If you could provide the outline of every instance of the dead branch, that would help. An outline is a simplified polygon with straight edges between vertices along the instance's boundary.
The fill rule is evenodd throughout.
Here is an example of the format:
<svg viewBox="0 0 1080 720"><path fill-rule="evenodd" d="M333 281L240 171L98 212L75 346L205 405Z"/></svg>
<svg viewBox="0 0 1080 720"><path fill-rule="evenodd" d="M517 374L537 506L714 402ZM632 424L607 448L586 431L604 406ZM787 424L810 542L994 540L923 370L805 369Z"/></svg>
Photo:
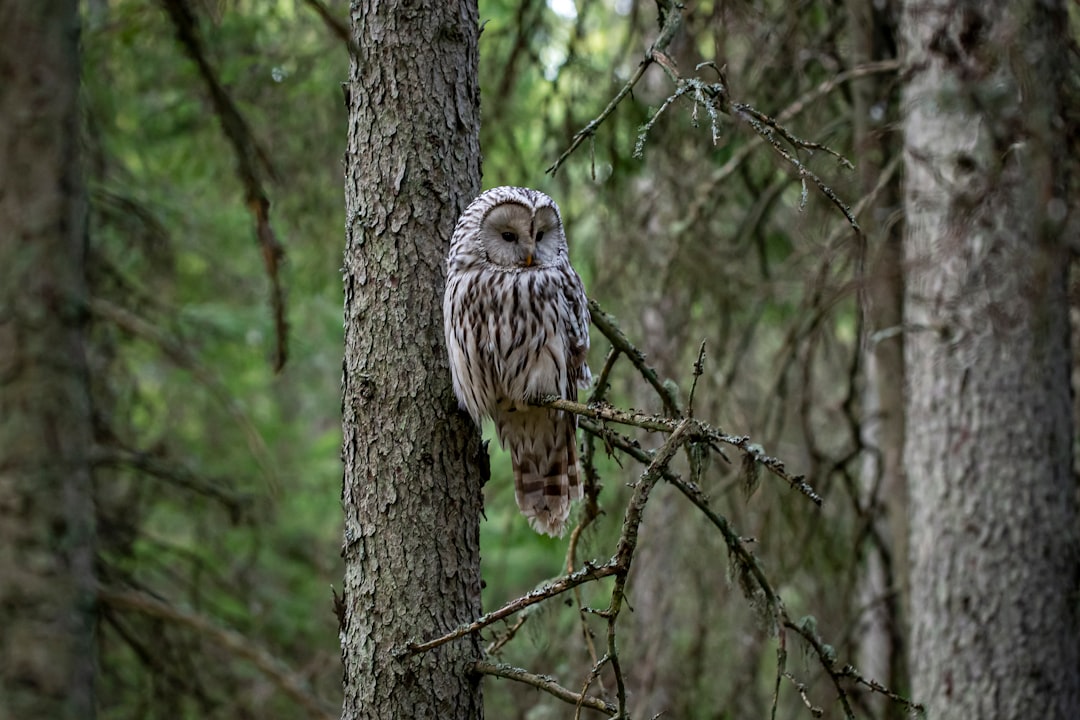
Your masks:
<svg viewBox="0 0 1080 720"><path fill-rule="evenodd" d="M234 631L219 626L210 618L176 607L142 592L101 587L98 591L98 600L116 609L133 611L180 625L195 631L229 652L248 661L265 675L287 695L303 708L310 717L333 720L339 716L330 704L315 695L307 682L266 649L253 644L251 640Z"/></svg>
<svg viewBox="0 0 1080 720"><path fill-rule="evenodd" d="M696 442L730 445L741 450L777 477L781 478L791 487L807 497L816 505L822 505L822 499L802 475L791 475L786 469L785 463L778 458L768 455L761 446L752 442L748 436L728 435L704 422L691 418L693 427L690 433ZM638 427L649 431L672 432L680 425L679 420L633 411L624 411L605 404L584 404L563 399L556 396L548 396L538 400L535 404L574 413L580 417Z"/></svg>
<svg viewBox="0 0 1080 720"><path fill-rule="evenodd" d="M245 190L247 206L254 218L256 235L263 257L264 264L271 287L272 308L276 339L274 366L276 371L283 370L287 357L287 337L288 333L284 294L279 271L285 252L277 238L269 219L270 201L260 176L265 174L273 178L274 172L268 157L255 140L253 133L209 62L198 26L197 18L188 0L160 0L172 22L179 42L195 65L209 93L211 102L226 137L232 146L237 165L237 174Z"/></svg>
<svg viewBox="0 0 1080 720"><path fill-rule="evenodd" d="M329 30L344 43L353 57L358 59L362 56L361 48L351 36L348 26L340 19L335 16L322 0L303 0L320 18Z"/></svg>
<svg viewBox="0 0 1080 720"><path fill-rule="evenodd" d="M816 150L832 155L845 167L853 169L853 164L842 155L820 143L799 138L784 125L783 121L798 113L813 98L819 97L843 82L871 73L895 71L899 65L894 61L874 63L838 75L799 100L774 119L747 103L735 102L731 99L721 71L721 81L708 84L699 78L683 76L665 52L681 23L682 4L669 0L657 0L661 18L661 31L630 78L600 114L574 135L570 145L546 171L553 175L586 138L591 138L624 98L631 92L652 63L660 65L675 87L659 108L640 129L633 155L641 158L648 133L659 118L679 99L685 97L692 101L695 124L698 108L702 108L708 117L713 145L719 141L719 114L726 114L747 124L756 133L755 141L768 143L780 157L792 167L803 188L801 205L805 205L807 194L806 180L810 181L843 215L852 229L858 234L862 232L854 214L835 191L797 157L797 151L802 150L812 154ZM755 143L745 145L727 165L734 167L749 155ZM715 63L702 63L716 69ZM790 152L784 142L796 152ZM723 167L719 174L725 175Z"/></svg>
<svg viewBox="0 0 1080 720"><path fill-rule="evenodd" d="M422 653L456 639L477 631L526 608L556 596L579 585L613 575L618 571L617 559L613 558L602 565L587 563L582 569L552 581L508 603L499 609L485 614L470 623L465 624L437 638L424 642L409 642L399 653L403 655Z"/></svg>
<svg viewBox="0 0 1080 720"><path fill-rule="evenodd" d="M597 697L576 693L558 684L556 680L549 676L535 674L520 668L501 663L496 664L483 661L478 661L472 664L473 670L480 673L509 679L524 683L545 691L557 698L573 705L593 709L613 717L619 710L612 704Z"/></svg>
<svg viewBox="0 0 1080 720"><path fill-rule="evenodd" d="M571 154L579 147L584 140L593 136L596 131L637 84L651 64L658 61L674 37L682 21L681 5L671 0L658 0L661 16L660 20L661 26L660 34L646 52L632 76L617 93L600 114L574 135L570 145L545 172L554 175Z"/></svg>

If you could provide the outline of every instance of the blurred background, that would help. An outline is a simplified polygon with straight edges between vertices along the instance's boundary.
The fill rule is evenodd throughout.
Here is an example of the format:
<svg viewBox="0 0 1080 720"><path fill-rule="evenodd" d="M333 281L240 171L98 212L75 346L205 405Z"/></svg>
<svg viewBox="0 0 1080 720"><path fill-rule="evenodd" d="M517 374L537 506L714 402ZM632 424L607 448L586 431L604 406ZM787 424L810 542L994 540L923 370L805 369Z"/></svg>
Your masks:
<svg viewBox="0 0 1080 720"><path fill-rule="evenodd" d="M192 3L210 67L247 123L271 204L269 217L286 254L280 277L289 348L287 364L277 373L274 297L233 153L203 82L162 5L148 0L88 0L84 5L83 94L91 208L91 292L97 307L91 349L96 441L112 453L95 474L103 602L98 633L101 718L237 718L333 716L340 705L341 669L331 587L340 587L340 387L342 344L343 155L347 120L341 85L348 75L348 50L310 4L298 0L202 0ZM713 121L684 97L641 131L675 88L657 65L553 177L547 169L631 76L659 29L655 3L635 0L480 0L483 185L531 185L552 195L562 208L573 259L590 295L612 314L658 372L686 393L702 340L707 361L695 395L696 414L735 435L745 434L808 480L825 501L820 509L768 474L748 498L736 467L715 460L701 479L702 489L757 553L793 618L806 617L845 663L904 693L904 489L897 470L902 434L900 315L897 15L892 0L709 1L688 3L682 28L667 50L682 75L725 84L732 99L780 120L796 137L825 144L856 164L852 171L821 151L798 155L852 209L866 233L857 237L837 207L732 114ZM661 483L649 502L620 642L636 718L750 718L767 714L775 683L776 643L729 575L725 543L681 495ZM485 609L492 609L563 572L566 543L534 535L514 506L509 458L493 444L482 543ZM575 608L553 602L535 611L498 658L581 689L592 666ZM601 456L603 515L583 537L577 559L611 557L628 491L642 467ZM570 718L573 709L526 686L488 678L483 688L488 718ZM830 681L793 637L788 662L813 701L839 717ZM626 364L612 376L612 402L649 411L663 409ZM904 710L853 690L852 698L863 717L900 717ZM779 717L805 714L799 694L785 688ZM608 345L594 328L592 366L601 367ZM330 14L347 28L348 3L325 0ZM583 589L602 608L609 585Z"/></svg>

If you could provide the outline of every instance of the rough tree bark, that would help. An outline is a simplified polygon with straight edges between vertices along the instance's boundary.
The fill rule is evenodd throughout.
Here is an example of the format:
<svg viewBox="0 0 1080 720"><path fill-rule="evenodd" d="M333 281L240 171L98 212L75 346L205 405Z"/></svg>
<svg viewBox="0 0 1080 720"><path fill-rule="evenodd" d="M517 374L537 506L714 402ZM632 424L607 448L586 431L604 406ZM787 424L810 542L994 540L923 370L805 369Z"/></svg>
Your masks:
<svg viewBox="0 0 1080 720"><path fill-rule="evenodd" d="M1065 147L1060 92L1065 53L1066 10L1062 1L985 3L959 0L906 0L902 22L910 76L905 90L906 238L905 352L909 387L906 455L911 502L912 646L913 695L937 718L1080 718L1080 665L1076 483L1072 473L1066 272L1069 258L1061 234L1071 195L1064 182Z"/></svg>
<svg viewBox="0 0 1080 720"><path fill-rule="evenodd" d="M343 411L345 477L343 482L345 574L341 631L344 672L344 718L481 718L480 680L467 671L469 663L480 656L476 637L463 639L416 658L397 653L411 639L428 639L480 614L479 523L485 454L478 434L454 401L443 340L441 304L446 252L456 217L479 190L478 8L475 1L353 0L350 11L353 35L362 55L353 59L345 95L350 117L346 163L345 341Z"/></svg>
<svg viewBox="0 0 1080 720"><path fill-rule="evenodd" d="M87 321L85 192L79 160L79 21L76 0L16 0L0 8L0 629L0 718L92 718L94 714L94 512L90 474L91 418L85 339Z"/></svg>

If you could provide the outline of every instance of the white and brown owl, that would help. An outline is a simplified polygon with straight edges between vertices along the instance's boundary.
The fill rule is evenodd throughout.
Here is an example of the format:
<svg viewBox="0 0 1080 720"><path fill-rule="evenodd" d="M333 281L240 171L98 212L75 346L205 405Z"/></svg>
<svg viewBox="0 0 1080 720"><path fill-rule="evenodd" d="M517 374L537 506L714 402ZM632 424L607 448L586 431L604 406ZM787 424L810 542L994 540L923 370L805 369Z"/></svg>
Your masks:
<svg viewBox="0 0 1080 720"><path fill-rule="evenodd" d="M479 424L485 416L493 418L501 445L511 452L517 504L535 530L555 537L563 535L572 502L582 497L576 442L576 415L530 405L528 401L552 394L575 400L578 388L586 388L592 379L587 363L590 318L582 281L570 264L567 243L558 207L546 194L527 188L499 187L480 194L458 220L449 251L447 284L444 299L444 326L454 390L461 406Z"/></svg>

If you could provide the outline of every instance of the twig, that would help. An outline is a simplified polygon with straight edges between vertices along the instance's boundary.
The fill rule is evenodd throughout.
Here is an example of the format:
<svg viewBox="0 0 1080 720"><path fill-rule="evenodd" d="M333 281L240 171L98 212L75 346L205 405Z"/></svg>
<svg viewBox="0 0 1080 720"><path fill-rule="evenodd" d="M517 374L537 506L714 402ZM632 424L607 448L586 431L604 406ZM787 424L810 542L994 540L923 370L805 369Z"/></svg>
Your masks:
<svg viewBox="0 0 1080 720"><path fill-rule="evenodd" d="M619 569L614 557L613 558L606 563L598 565L588 563L582 569L546 584L510 602L498 609L483 615L472 622L462 625L440 637L424 642L409 642L398 654L413 654L425 652L441 645L479 630L523 609L560 594L578 585L615 574Z"/></svg>
<svg viewBox="0 0 1080 720"><path fill-rule="evenodd" d="M600 114L574 135L570 145L545 172L554 175L571 154L577 149L586 138L591 138L603 122L610 116L625 97L630 94L649 66L658 60L658 56L664 52L674 37L682 21L681 4L668 0L658 0L661 14L661 30L659 35L647 51L633 74Z"/></svg>
<svg viewBox="0 0 1080 720"><path fill-rule="evenodd" d="M698 381L704 371L704 362L706 342L703 339L699 349L698 357L693 367L693 379L687 402L687 415L693 418L693 405L694 397Z"/></svg>
<svg viewBox="0 0 1080 720"><path fill-rule="evenodd" d="M570 145L545 172L554 176L565 161L580 145L587 138L591 138L598 128L615 109L618 105L630 92L643 75L647 68L653 61L651 57L647 56L641 62L631 77L623 87L609 103L600 114L574 135Z"/></svg>
<svg viewBox="0 0 1080 720"><path fill-rule="evenodd" d="M809 178L815 185L841 212L855 231L861 233L861 228L851 211L835 192L821 178L785 149L767 124L758 118L761 114L746 104L732 104L732 109L736 115L744 120L762 137L769 143L778 154L794 167L800 179ZM793 137L785 131L785 137Z"/></svg>
<svg viewBox="0 0 1080 720"><path fill-rule="evenodd" d="M835 669L836 658L834 649L822 642L821 638L810 628L802 624L795 624L786 615L783 619L783 625L799 634L813 649L818 657L820 663L832 681L837 693L846 718L853 720L855 716L846 693L840 681L843 675Z"/></svg>
<svg viewBox="0 0 1080 720"><path fill-rule="evenodd" d="M504 633L491 642L485 650L484 654L487 656L494 656L513 638L531 615L526 614L522 614L513 625L509 626Z"/></svg>
<svg viewBox="0 0 1080 720"><path fill-rule="evenodd" d="M578 545L582 534L599 515L599 509L597 505L595 488L592 488L586 501L583 505L583 516L571 533L568 543L566 556L565 569L568 574L573 573L577 562L576 557ZM597 654L591 630L583 611L585 607L579 586L573 588L574 601L579 610L579 617L582 636L590 657L595 664L597 660ZM601 693L604 687L601 683ZM587 686L582 692L586 692Z"/></svg>
<svg viewBox="0 0 1080 720"><path fill-rule="evenodd" d="M884 695L893 701L902 704L909 709L910 712L918 714L921 717L925 717L926 709L924 705L910 700L890 690L873 679L868 679L862 676L853 666L849 664L840 669L838 673L839 677L847 677L877 693Z"/></svg>
<svg viewBox="0 0 1080 720"><path fill-rule="evenodd" d="M761 124L778 133L796 149L800 148L810 150L820 150L835 157L845 168L853 170L854 166L850 161L835 151L819 143L802 139L795 136L784 126L771 117L745 104L738 103L732 106L735 111L747 113Z"/></svg>
<svg viewBox="0 0 1080 720"><path fill-rule="evenodd" d="M670 388L664 385L657 375L654 369L646 363L644 354L632 344L621 330L613 316L604 311L595 300L589 298L588 303L592 322L605 336L614 348L625 354L643 377L661 398L666 412L673 417L679 416L678 407L678 400L673 394Z"/></svg>
<svg viewBox="0 0 1080 720"><path fill-rule="evenodd" d="M823 709L812 704L807 694L807 686L803 683L799 681L789 672L785 671L782 675L793 683L805 706L809 709L812 716L816 718L822 717L824 713Z"/></svg>
<svg viewBox="0 0 1080 720"><path fill-rule="evenodd" d="M624 519L615 559L619 568L612 591L609 606L605 614L608 625L607 639L608 643L607 656L615 676L617 697L620 717L627 717L625 683L617 651L616 640L616 624L625 596L625 588L636 547L645 505L655 483L664 475L671 460L681 447L690 438L689 431L694 422L688 417L680 423L653 457L651 462L636 484L624 515Z"/></svg>
<svg viewBox="0 0 1080 720"><path fill-rule="evenodd" d="M563 701L577 706L593 709L611 716L616 715L618 711L615 705L600 698L583 694L576 693L562 686L552 677L545 675L534 674L523 669L502 663L492 663L484 661L477 661L472 664L473 670L479 673L513 680L524 683L545 691Z"/></svg>
<svg viewBox="0 0 1080 720"><path fill-rule="evenodd" d="M620 354L619 350L613 346L609 351L589 397L589 403L599 402L603 400L609 387L609 382L610 374Z"/></svg>

